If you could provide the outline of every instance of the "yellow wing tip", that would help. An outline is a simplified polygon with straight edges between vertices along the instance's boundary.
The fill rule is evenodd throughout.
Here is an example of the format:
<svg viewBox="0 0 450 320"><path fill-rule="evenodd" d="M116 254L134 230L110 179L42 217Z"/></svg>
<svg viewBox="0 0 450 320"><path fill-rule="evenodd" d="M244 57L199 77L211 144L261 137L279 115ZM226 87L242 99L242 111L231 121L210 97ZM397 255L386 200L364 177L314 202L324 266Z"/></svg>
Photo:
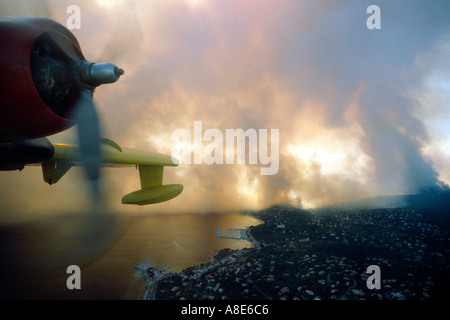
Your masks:
<svg viewBox="0 0 450 320"><path fill-rule="evenodd" d="M133 192L126 195L122 198L122 204L126 204L143 205L153 204L167 201L172 199L178 196L183 190L183 185L177 184L171 184L173 185L168 185L146 188L139 190Z"/></svg>

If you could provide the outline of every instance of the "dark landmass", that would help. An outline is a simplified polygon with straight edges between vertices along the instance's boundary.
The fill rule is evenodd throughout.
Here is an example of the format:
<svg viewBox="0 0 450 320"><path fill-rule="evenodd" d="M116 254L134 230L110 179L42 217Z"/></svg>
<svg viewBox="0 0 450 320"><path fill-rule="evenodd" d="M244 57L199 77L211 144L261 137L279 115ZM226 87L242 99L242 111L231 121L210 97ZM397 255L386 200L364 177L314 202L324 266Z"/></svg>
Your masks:
<svg viewBox="0 0 450 320"><path fill-rule="evenodd" d="M445 300L449 299L450 273L449 253L450 249L450 207L447 193L445 197L425 196L408 196L402 207L377 209L336 206L313 210L303 210L288 206L274 206L258 212L244 212L260 219L265 223L248 228L248 232L254 247L241 250L222 250L208 263L175 273L155 273L149 269L149 277L152 281L152 294L150 298L162 300L182 299L191 300L200 299L223 300L277 300L281 299L308 300ZM381 271L381 288L370 290L367 285L367 280L371 273L365 273L370 265L378 265Z"/></svg>

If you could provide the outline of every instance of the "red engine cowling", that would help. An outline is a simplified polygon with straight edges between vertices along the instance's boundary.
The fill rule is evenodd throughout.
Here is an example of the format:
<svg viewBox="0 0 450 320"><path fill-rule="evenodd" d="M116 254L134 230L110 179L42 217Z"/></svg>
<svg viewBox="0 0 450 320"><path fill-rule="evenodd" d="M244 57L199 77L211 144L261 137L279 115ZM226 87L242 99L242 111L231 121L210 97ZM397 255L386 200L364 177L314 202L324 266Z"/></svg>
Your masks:
<svg viewBox="0 0 450 320"><path fill-rule="evenodd" d="M71 59L84 59L79 43L73 34L62 25L50 19L38 17L1 17L0 22L0 143L37 138L57 133L67 129L75 124L70 119L71 112L80 94L80 89L71 67ZM61 43L66 47L66 51L60 50ZM70 52L70 60L66 55Z"/></svg>

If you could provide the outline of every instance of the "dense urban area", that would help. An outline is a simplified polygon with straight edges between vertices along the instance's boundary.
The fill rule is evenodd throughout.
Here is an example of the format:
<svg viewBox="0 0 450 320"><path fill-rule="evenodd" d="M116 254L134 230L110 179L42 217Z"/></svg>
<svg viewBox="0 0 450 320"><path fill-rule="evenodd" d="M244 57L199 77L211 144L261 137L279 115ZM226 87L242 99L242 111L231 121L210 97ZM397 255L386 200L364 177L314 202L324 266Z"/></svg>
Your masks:
<svg viewBox="0 0 450 320"><path fill-rule="evenodd" d="M248 240L252 242L252 247L240 250L222 250L208 263L173 273L159 266L146 268L146 277L149 284L145 299L170 300L286 300L442 300L450 297L447 290L450 284L450 263L449 259L450 239L447 211L421 208L371 209L347 209L331 208L316 210L303 210L288 206L275 206L258 212L243 212L264 221L260 225L249 227L247 231ZM366 270L371 265L379 266L380 288L369 288L368 283L373 273Z"/></svg>

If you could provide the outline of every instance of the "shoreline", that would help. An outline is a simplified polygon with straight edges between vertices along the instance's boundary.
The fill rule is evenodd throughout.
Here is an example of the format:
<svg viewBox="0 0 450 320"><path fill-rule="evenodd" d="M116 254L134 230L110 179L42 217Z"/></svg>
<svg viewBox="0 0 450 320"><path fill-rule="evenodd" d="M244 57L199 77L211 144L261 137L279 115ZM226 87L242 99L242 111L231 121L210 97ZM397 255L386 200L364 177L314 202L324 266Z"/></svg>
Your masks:
<svg viewBox="0 0 450 320"><path fill-rule="evenodd" d="M358 210L326 210L320 213L301 210L290 207L274 207L254 213L259 220L264 220L263 224L247 227L246 231L251 247L236 250L222 249L207 263L185 269L175 273L167 273L154 284L153 299L160 300L322 300L423 300L449 298L446 288L450 283L450 234L448 229L432 223L429 212L413 208ZM369 276L366 272L368 265L380 265L383 285L380 290L371 290L365 285Z"/></svg>
<svg viewBox="0 0 450 320"><path fill-rule="evenodd" d="M134 268L139 271L144 278L146 284L146 288L141 300L157 300L156 297L157 289L159 283L167 278L174 276L181 275L187 270L199 267L198 265L191 266L179 271L168 271L171 267L164 264L151 265L144 261ZM210 261L200 264L200 266L204 265L213 264L208 270L216 267L215 262L220 262L222 259L233 254L237 254L241 251L248 249L249 248L236 249L224 248L226 249L217 250L214 255L210 257ZM234 238L232 239L246 241L250 243L251 248L259 249L259 242L255 239L251 233L251 229L254 225L241 229L233 229L236 230L243 230L246 237L242 237L242 232L240 238ZM236 213L240 215L249 217L257 221L259 225L265 223L265 221L247 212L234 211L232 212L221 213L224 214ZM226 238L224 237L216 237L219 238ZM225 257L223 255L225 252Z"/></svg>

